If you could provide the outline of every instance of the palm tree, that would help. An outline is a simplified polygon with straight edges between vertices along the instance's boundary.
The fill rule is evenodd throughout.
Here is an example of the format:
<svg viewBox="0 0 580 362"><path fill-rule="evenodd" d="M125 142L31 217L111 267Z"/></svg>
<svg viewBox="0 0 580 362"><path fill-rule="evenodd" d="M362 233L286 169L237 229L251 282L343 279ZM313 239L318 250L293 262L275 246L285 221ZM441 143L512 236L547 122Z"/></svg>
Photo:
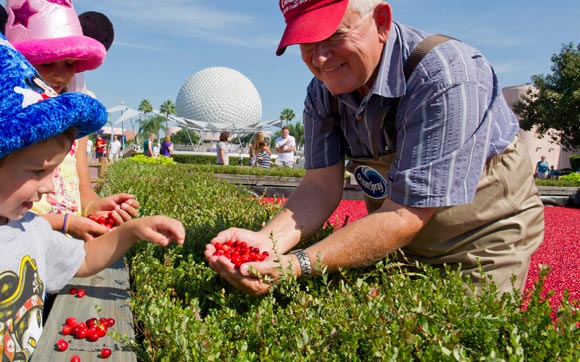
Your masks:
<svg viewBox="0 0 580 362"><path fill-rule="evenodd" d="M151 117L144 120L141 124L139 130L139 136L143 136L143 139L147 138L150 133L154 133L158 135L158 140L159 138L160 129L166 132L164 124L163 126L164 116L156 115Z"/></svg>
<svg viewBox="0 0 580 362"><path fill-rule="evenodd" d="M285 126L296 117L292 109L287 108L283 110L280 115L280 120L284 121L283 122L283 126Z"/></svg>
<svg viewBox="0 0 580 362"><path fill-rule="evenodd" d="M174 103L170 100L166 100L160 107L160 112L166 116L166 135L169 129L168 125L169 115L171 114L175 115L176 113L176 108Z"/></svg>
<svg viewBox="0 0 580 362"><path fill-rule="evenodd" d="M140 128L141 130L141 124L143 121L143 114L147 119L147 114L153 111L153 107L149 100L145 99L140 102L138 109L142 114L140 116ZM134 131L134 127L132 121L131 123ZM137 138L137 142L139 143L139 138ZM140 135L140 130L139 132Z"/></svg>

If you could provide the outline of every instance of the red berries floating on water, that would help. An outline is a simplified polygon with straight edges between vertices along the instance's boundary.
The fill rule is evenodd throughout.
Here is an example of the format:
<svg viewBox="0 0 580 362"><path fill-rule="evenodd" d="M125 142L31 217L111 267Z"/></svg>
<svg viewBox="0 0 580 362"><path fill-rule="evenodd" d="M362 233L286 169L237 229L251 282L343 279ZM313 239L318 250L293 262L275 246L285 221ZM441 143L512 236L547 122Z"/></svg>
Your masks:
<svg viewBox="0 0 580 362"><path fill-rule="evenodd" d="M228 241L222 244L218 242L214 244L216 250L213 255L216 256L224 256L231 260L237 269L244 263L262 261L269 256L269 252L267 251L260 252L260 248L248 246L246 242L240 241Z"/></svg>
<svg viewBox="0 0 580 362"><path fill-rule="evenodd" d="M116 226L116 222L113 216L112 212L109 212L107 216L99 216L89 215L86 217L94 221L111 229Z"/></svg>

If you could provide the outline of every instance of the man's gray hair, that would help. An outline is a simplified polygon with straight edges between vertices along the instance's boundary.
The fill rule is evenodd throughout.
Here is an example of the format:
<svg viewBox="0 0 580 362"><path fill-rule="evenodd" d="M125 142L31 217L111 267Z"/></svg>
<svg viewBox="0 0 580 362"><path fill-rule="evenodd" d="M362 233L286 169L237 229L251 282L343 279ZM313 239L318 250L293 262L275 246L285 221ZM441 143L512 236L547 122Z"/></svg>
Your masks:
<svg viewBox="0 0 580 362"><path fill-rule="evenodd" d="M376 7L384 2L384 0L349 0L349 7L353 10L357 12L362 16L366 15L374 10Z"/></svg>

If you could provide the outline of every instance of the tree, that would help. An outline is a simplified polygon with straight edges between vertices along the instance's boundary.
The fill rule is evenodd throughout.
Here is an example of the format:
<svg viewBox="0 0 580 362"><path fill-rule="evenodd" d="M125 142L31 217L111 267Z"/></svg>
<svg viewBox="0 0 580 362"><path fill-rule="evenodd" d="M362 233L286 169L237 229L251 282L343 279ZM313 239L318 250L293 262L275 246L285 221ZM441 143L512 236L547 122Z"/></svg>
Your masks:
<svg viewBox="0 0 580 362"><path fill-rule="evenodd" d="M551 58L553 64L551 68L553 74L532 76L533 87L513 106L514 111L521 119L520 127L525 130L531 130L534 126L539 137L546 135L554 142L558 142L566 149L570 150L580 148L580 43L575 48L573 43L563 45L560 54L554 54Z"/></svg>
<svg viewBox="0 0 580 362"><path fill-rule="evenodd" d="M200 136L197 132L184 129L181 129L181 130L171 135L171 140L173 144L178 145L188 145L192 143L192 141L194 145L198 143L200 138Z"/></svg>
<svg viewBox="0 0 580 362"><path fill-rule="evenodd" d="M295 117L294 111L291 109L287 108L283 110L280 115L280 120L284 121L283 122L283 126L285 126L292 121Z"/></svg>
<svg viewBox="0 0 580 362"><path fill-rule="evenodd" d="M172 114L176 114L176 108L174 103L170 100L166 100L160 107L160 113L164 114L166 119L166 124L165 131L166 129L166 134L168 134L169 127L168 126L169 115Z"/></svg>
<svg viewBox="0 0 580 362"><path fill-rule="evenodd" d="M144 120L141 124L139 130L139 136L146 140L150 133L156 133L159 138L159 133L160 129L164 130L167 134L164 124L163 126L164 117L159 115L155 115Z"/></svg>
<svg viewBox="0 0 580 362"><path fill-rule="evenodd" d="M143 121L143 115L144 115L146 119L148 114L149 113L153 111L153 109L152 105L149 100L145 99L140 102L140 103L138 107L138 111L142 112L142 116L140 113L140 127L141 129L141 124ZM133 127L133 133L135 130L133 124L131 120L132 129ZM139 134L137 134L137 141L139 144L139 138Z"/></svg>
<svg viewBox="0 0 580 362"><path fill-rule="evenodd" d="M152 105L149 100L145 99L141 101L138 107L138 110L146 115L148 113L153 111L153 109Z"/></svg>

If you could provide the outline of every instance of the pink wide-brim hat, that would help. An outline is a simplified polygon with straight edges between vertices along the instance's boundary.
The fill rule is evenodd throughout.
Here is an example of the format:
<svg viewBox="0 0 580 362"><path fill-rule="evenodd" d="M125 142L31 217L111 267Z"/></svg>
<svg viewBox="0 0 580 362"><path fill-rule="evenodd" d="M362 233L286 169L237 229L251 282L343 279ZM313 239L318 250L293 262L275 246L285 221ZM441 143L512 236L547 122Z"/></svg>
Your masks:
<svg viewBox="0 0 580 362"><path fill-rule="evenodd" d="M278 56L283 54L287 46L297 44L313 43L321 41L329 37L336 31L344 16L348 5L348 0L280 0L279 5L285 19L286 27L276 52Z"/></svg>
<svg viewBox="0 0 580 362"><path fill-rule="evenodd" d="M95 39L84 35L78 16L70 0L7 0L7 6L8 19L5 29L6 36L13 46L23 54L31 64L35 65L68 59L75 60L76 73L98 68L104 61L106 56L106 49L104 45Z"/></svg>

